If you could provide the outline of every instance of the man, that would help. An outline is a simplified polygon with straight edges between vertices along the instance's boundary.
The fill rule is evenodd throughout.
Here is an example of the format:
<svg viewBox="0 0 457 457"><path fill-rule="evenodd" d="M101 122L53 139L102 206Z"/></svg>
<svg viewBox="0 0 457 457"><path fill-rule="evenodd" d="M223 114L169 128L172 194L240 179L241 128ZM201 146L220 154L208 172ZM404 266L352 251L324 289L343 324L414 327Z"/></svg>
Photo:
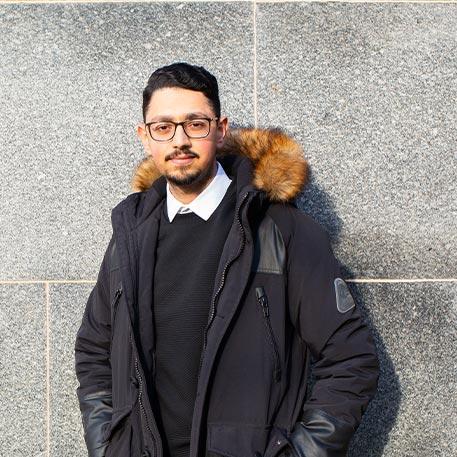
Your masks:
<svg viewBox="0 0 457 457"><path fill-rule="evenodd" d="M378 364L373 340L341 274L326 231L292 203L307 181L308 167L298 143L277 129L239 129L229 133L227 117L221 116L216 78L203 68L180 62L158 69L151 75L143 94L143 122L136 129L147 154L134 173L133 192L112 210L113 235L107 247L95 285L89 297L75 344L76 372L79 382L78 392L88 450L91 457L139 456L176 457L270 457L290 455L305 457L345 456L347 447L377 386ZM314 360L314 387L306 392L310 361Z"/></svg>

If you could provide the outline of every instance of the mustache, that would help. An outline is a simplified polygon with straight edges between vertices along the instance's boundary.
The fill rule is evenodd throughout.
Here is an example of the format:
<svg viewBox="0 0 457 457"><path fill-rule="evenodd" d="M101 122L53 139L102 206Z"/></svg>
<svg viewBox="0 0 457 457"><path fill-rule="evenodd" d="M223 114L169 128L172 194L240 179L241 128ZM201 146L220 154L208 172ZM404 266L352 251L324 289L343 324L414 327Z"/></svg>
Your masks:
<svg viewBox="0 0 457 457"><path fill-rule="evenodd" d="M197 155L195 152L188 150L181 150L170 154L164 159L166 160L170 160L176 158L176 157L181 155L185 155L193 157L198 157L198 153Z"/></svg>

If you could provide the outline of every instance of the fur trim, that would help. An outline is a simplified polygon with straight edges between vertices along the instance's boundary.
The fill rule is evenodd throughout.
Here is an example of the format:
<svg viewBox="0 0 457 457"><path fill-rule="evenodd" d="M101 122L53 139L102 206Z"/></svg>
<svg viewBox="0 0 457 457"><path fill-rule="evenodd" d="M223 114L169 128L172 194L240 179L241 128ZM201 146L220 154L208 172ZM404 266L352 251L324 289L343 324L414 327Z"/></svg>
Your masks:
<svg viewBox="0 0 457 457"><path fill-rule="evenodd" d="M301 146L293 139L277 128L266 129L256 128L240 128L227 131L224 144L216 153L216 157L228 154L237 154L248 157L253 162L253 186L264 191L270 200L279 202L291 200L299 193L308 182L309 168L308 163L304 157ZM143 158L137 166L131 182L131 186L134 192L147 190L160 175L151 156Z"/></svg>

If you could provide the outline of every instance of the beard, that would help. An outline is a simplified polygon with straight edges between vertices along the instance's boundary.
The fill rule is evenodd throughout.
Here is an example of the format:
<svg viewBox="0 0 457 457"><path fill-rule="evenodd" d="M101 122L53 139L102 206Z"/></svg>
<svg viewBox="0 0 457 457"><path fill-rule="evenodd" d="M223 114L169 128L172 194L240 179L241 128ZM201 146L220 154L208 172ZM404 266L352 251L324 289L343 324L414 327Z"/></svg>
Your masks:
<svg viewBox="0 0 457 457"><path fill-rule="evenodd" d="M188 191L196 191L205 186L208 181L212 178L212 174L214 163L209 164L209 166L203 169L199 168L193 169L195 165L192 163L186 166L180 166L178 171L171 172L167 171L165 174L166 179L172 184L177 187L185 188Z"/></svg>

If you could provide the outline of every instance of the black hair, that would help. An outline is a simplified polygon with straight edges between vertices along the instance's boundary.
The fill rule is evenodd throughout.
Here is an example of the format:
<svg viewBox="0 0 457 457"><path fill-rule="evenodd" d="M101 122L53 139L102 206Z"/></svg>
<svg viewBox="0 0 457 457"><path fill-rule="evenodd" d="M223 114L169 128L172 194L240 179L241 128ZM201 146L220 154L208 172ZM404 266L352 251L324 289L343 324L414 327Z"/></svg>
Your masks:
<svg viewBox="0 0 457 457"><path fill-rule="evenodd" d="M207 98L216 116L220 118L220 104L218 86L216 78L202 66L196 66L183 62L176 62L169 65L156 69L151 75L148 80L147 85L143 91L143 121L146 122L146 113L152 96L155 91L162 88L171 87L177 87L202 92Z"/></svg>

